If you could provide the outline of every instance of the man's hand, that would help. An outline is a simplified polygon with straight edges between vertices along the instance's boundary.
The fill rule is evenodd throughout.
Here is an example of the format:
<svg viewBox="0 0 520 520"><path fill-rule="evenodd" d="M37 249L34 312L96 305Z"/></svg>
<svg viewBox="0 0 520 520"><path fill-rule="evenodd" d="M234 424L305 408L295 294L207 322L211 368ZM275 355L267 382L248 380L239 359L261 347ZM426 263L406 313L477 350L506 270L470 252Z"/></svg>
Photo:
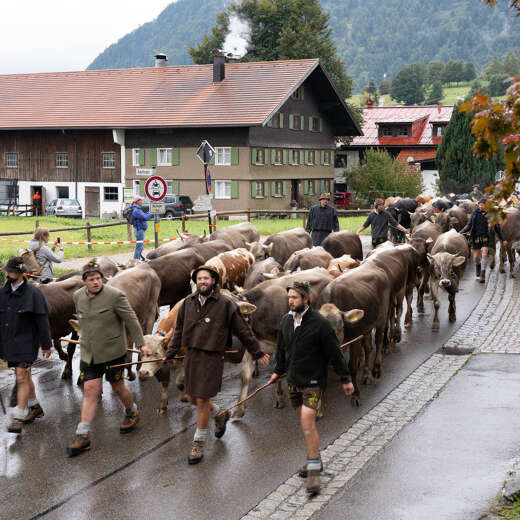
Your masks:
<svg viewBox="0 0 520 520"><path fill-rule="evenodd" d="M344 383L343 386L344 391L346 395L352 395L354 392L354 385L351 383Z"/></svg>
<svg viewBox="0 0 520 520"><path fill-rule="evenodd" d="M265 354L260 358L259 357L258 361L262 366L268 365L270 357L269 354Z"/></svg>
<svg viewBox="0 0 520 520"><path fill-rule="evenodd" d="M276 373L273 373L270 378L269 383L273 383L277 381L280 377L280 375Z"/></svg>
<svg viewBox="0 0 520 520"><path fill-rule="evenodd" d="M45 350L42 350L42 354L44 358L49 358L51 354L51 350L49 349Z"/></svg>

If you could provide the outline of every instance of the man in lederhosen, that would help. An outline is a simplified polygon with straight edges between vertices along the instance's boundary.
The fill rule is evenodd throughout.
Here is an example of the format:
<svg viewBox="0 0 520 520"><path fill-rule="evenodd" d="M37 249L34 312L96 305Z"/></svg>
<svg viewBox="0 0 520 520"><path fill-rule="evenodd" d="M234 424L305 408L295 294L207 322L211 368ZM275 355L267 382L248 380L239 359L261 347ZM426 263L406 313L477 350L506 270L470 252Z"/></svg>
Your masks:
<svg viewBox="0 0 520 520"><path fill-rule="evenodd" d="M319 204L312 207L309 211L306 227L306 231L312 235L313 246L319 246L322 242L332 231L336 232L339 231L339 223L336 209L328 205L330 198L330 193L322 193L319 198Z"/></svg>
<svg viewBox="0 0 520 520"><path fill-rule="evenodd" d="M469 220L465 227L460 230L462 234L470 232L470 244L472 249L476 267L476 275L479 279L481 283L485 283L485 276L488 263L488 257L489 249L495 249L495 232L506 247L508 241L505 241L502 230L499 223L492 227L489 226L486 209L486 198L481 198L478 203L478 207L473 211Z"/></svg>
<svg viewBox="0 0 520 520"><path fill-rule="evenodd" d="M211 400L221 389L224 360L224 352L231 343L231 334L236 335L255 360L265 365L269 360L269 355L263 353L250 328L242 316L238 307L230 297L220 293L218 285L220 275L212 267L203 265L192 272L192 280L196 283L197 291L186 298L180 307L174 333L167 347L165 359L173 359L181 346L187 347L185 362L185 389L190 403L197 406L197 426L188 460L188 464L197 464L202 460L208 431L209 419L212 411L215 415L215 437L220 438L225 434L226 424L230 417L230 412L217 416L219 409Z"/></svg>

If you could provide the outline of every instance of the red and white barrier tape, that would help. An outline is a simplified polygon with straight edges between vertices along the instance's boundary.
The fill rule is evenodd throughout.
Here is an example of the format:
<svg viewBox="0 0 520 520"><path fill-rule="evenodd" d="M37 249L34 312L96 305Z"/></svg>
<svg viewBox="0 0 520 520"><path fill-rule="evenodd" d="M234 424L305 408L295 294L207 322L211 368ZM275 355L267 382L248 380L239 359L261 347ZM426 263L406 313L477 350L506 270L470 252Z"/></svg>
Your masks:
<svg viewBox="0 0 520 520"><path fill-rule="evenodd" d="M147 239L149 240L129 241L106 241L100 242L94 241L90 242L86 241L62 241L61 244L74 245L124 245L146 243L154 243L154 239ZM21 243L27 243L31 240L22 240L12 239L0 237L0 240ZM167 242L179 239L176 236L171 238L159 239L158 242Z"/></svg>

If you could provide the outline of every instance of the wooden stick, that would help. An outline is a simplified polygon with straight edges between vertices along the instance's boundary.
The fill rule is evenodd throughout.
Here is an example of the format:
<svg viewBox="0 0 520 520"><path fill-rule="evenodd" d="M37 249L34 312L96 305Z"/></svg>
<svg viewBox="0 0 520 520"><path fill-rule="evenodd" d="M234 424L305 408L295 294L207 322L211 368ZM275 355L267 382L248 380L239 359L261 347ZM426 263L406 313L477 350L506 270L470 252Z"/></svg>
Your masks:
<svg viewBox="0 0 520 520"><path fill-rule="evenodd" d="M7 414L6 410L2 397L1 393L0 396L0 405L5 416Z"/></svg>
<svg viewBox="0 0 520 520"><path fill-rule="evenodd" d="M265 384L256 389L255 391L250 394L245 398L232 405L224 410L222 410L215 416L219 416L222 415L226 413L232 409L242 404L253 397L259 392L274 383L277 382L284 377L286 376L282 375L277 380L273 381L269 381Z"/></svg>
<svg viewBox="0 0 520 520"><path fill-rule="evenodd" d="M141 361L124 363L120 364L112 365L109 366L109 369L118 368L122 368L134 365L147 363L156 362L163 362L167 360L164 358L157 358L159 359L145 360Z"/></svg>
<svg viewBox="0 0 520 520"><path fill-rule="evenodd" d="M341 345L340 348L342 351L345 350L345 347L363 338L363 335L361 335Z"/></svg>
<svg viewBox="0 0 520 520"><path fill-rule="evenodd" d="M63 338L59 338L59 341L71 343L80 345L80 341L76 340Z"/></svg>
<svg viewBox="0 0 520 520"><path fill-rule="evenodd" d="M137 353L137 354L141 354L141 351L139 350L131 349L127 349L128 352Z"/></svg>

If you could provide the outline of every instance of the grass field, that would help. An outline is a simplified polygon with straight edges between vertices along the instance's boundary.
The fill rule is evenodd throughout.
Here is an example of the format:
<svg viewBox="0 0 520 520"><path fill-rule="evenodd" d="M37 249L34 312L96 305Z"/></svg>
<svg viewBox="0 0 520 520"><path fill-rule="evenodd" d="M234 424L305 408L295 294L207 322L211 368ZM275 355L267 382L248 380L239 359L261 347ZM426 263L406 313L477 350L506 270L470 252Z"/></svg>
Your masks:
<svg viewBox="0 0 520 520"><path fill-rule="evenodd" d="M85 225L84 221L73 219L50 217L38 217L40 226L49 228L51 232L50 243L59 235L62 241L86 241L86 230L69 231L53 233L52 228L71 227ZM70 245L64 244L65 259L113 254L134 250L134 245L93 245L90 252L85 245ZM262 236L268 235L280 231L302 226L302 219L298 219L252 220ZM0 217L0 228L2 232L34 230L36 217ZM104 228L92 229L92 241L108 241L127 240L127 229L125 225ZM4 239L8 238L16 240L31 240L31 234L9 237L0 237L0 254L3 262L6 257L16 255L20 248L27 247L27 243L12 242ZM182 232L181 221L162 220L160 226L160 238L177 237L177 231ZM345 230L356 231L362 224L367 217L340 217L340 229ZM208 230L206 220L188 221L186 225L187 231L197 234L202 234L204 229ZM217 230L239 222L231 220L218 220ZM146 234L146 239L154 240L153 224L150 224ZM95 219L89 219L91 225L111 221Z"/></svg>

